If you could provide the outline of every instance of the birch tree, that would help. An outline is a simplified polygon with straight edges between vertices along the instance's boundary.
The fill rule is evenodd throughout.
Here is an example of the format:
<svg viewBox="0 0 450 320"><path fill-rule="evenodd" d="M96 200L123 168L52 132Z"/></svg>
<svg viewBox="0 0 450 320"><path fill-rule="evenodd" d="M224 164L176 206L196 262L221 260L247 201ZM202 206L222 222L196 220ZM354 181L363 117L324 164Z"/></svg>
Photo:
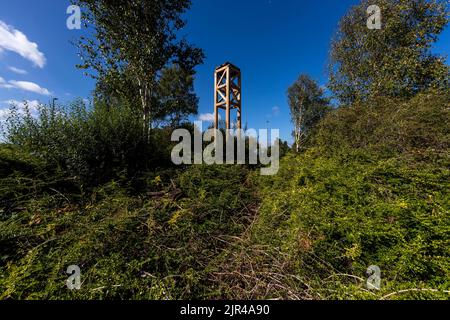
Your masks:
<svg viewBox="0 0 450 320"><path fill-rule="evenodd" d="M191 45L184 39L178 39L177 32L186 25L181 15L191 6L190 0L119 0L115 1L105 0L75 0L74 3L82 7L83 24L86 31L79 41L78 45L82 62L78 67L82 69L88 69L93 71L90 75L103 81L103 85L108 84L109 79L119 79L109 75L113 74L118 75L127 73L127 79L132 79L135 85L142 114L144 134L148 136L152 119L158 101L158 83L163 70L171 65L176 65L185 73L193 74L194 67L203 61L203 51Z"/></svg>
<svg viewBox="0 0 450 320"><path fill-rule="evenodd" d="M288 88L288 101L290 108L292 121L295 127L293 134L295 141L296 151L299 152L302 144L310 131L325 114L330 108L328 99L324 97L324 90L312 79L307 75L303 74Z"/></svg>

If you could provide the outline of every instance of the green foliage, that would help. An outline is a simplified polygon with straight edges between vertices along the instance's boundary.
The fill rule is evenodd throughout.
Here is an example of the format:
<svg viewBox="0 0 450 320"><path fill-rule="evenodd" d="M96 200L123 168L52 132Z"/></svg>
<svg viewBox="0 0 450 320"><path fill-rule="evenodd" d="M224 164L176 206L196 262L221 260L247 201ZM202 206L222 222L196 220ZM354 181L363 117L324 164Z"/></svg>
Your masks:
<svg viewBox="0 0 450 320"><path fill-rule="evenodd" d="M374 3L364 0L352 9L340 22L339 31L332 44L330 67L330 89L342 103L350 104L356 101L364 101L379 96L386 96L394 98L408 98L428 88L448 88L450 84L450 71L443 57L437 56L431 53L431 47L437 40L438 36L444 29L448 22L449 15L445 0L381 0ZM366 24L368 17L366 10L372 3L380 7L382 16L382 30L369 30Z"/></svg>
<svg viewBox="0 0 450 320"><path fill-rule="evenodd" d="M449 130L448 123L449 101L448 94L421 94L407 103L382 101L371 108L357 106L339 109L328 115L319 126L316 141L317 145L300 155L289 155L282 160L278 176L260 178L262 203L258 218L246 239L225 259L226 271L241 270L240 274L235 273L235 279L220 278L224 292L231 298L347 299L400 298L448 298L450 285L450 175ZM366 270L371 265L380 266L382 274L381 290L370 292L365 288ZM380 152L381 146L391 152ZM369 120L373 125L365 125Z"/></svg>
<svg viewBox="0 0 450 320"><path fill-rule="evenodd" d="M130 186L130 177L107 182L87 192L70 186L62 159L71 159L62 146L70 134L74 135L81 124L90 134L75 137L96 145L98 137L107 137L117 130L124 137L115 116L127 123L127 114L117 114L121 109L106 113L102 109L66 111L63 119L57 118L63 113L42 109L53 116L16 120L11 139L17 144L0 146L0 206L0 299L200 299L213 298L250 299L273 298L302 299L447 299L450 288L450 201L449 114L449 92L430 92L416 95L408 102L383 98L370 101L370 108L358 104L330 112L316 127L308 150L300 154L289 153L282 159L279 174L263 178L246 166L192 166L183 170L156 168L132 178L141 183L140 193ZM83 286L79 291L69 291L65 285L67 267L74 264L81 266ZM367 268L371 265L380 266L382 279L380 291L368 291L365 286ZM148 161L158 161L171 148L159 142L158 154ZM154 137L162 142L170 136L170 130L156 130ZM122 145L111 137L101 142L117 151ZM51 144L44 138L48 136L62 138ZM136 137L141 137L138 118L135 124Z"/></svg>
<svg viewBox="0 0 450 320"><path fill-rule="evenodd" d="M383 30L367 30L364 23L367 1L356 7L342 21L339 35L333 47L331 87L340 100L353 104L329 112L323 90L307 76L301 76L288 93L296 130L297 148L303 134L309 134L302 154L291 154L285 142L280 149L283 157L278 175L261 178L252 166L195 166L174 168L170 163L171 129L158 127L148 139L147 131L151 119L177 125L197 109L197 99L193 93L193 69L203 58L201 51L176 38L176 32L184 25L181 16L191 3L185 0L109 1L78 0L94 32L94 39L82 38L80 43L85 62L82 68L91 68L98 72L97 96L91 109L79 101L65 108L41 105L36 114L27 108L24 113L13 106L6 128L7 144L0 144L0 299L259 299L266 298L311 299L448 298L450 287L450 152L448 69L441 58L430 55L429 48L448 21L447 13L439 1L411 0L380 0L384 21ZM382 272L381 291L369 291L364 287L369 265L378 265ZM81 266L82 290L71 291L66 288L66 268L71 265ZM184 124L192 133L195 129L191 124Z"/></svg>
<svg viewBox="0 0 450 320"><path fill-rule="evenodd" d="M166 124L174 128L180 127L181 123L186 120L192 114L197 114L198 104L198 99L194 91L194 78L191 72L188 72L177 65L173 65L164 69L163 70L158 83L158 88L157 92L159 104L157 109L154 113L154 121L158 121Z"/></svg>
<svg viewBox="0 0 450 320"><path fill-rule="evenodd" d="M393 154L409 150L448 150L450 138L450 128L447 124L450 116L450 91L446 90L437 92L431 91L420 94L405 102L400 99L376 98L363 104L359 103L347 108L345 107L330 113L320 124L311 144L322 147L325 152L339 152L344 149L370 148L381 154Z"/></svg>
<svg viewBox="0 0 450 320"><path fill-rule="evenodd" d="M190 6L190 0L162 0L146 1L142 0L118 1L77 0L73 2L83 8L83 17L85 27L92 31L93 37L81 37L78 45L83 59L83 64L77 67L84 69L93 69L96 78L100 79L100 85L96 88L100 91L100 95L109 99L112 92L118 99L123 99L135 106L134 102L139 101L143 118L144 135L148 135L148 129L155 113L163 110L157 110L158 102L158 82L162 72L172 64L178 64L185 74L194 75L194 67L201 63L203 59L203 51L190 45L184 40L177 40L177 33L185 24L181 16ZM168 110L158 117L163 118L173 111L174 105ZM189 88L182 94L191 94L188 80L186 84ZM179 103L177 109L183 104Z"/></svg>
<svg viewBox="0 0 450 320"><path fill-rule="evenodd" d="M249 219L248 207L254 202L254 187L248 179L246 170L240 167L228 166L195 166L169 181L158 176L152 181L165 191L162 196L132 196L127 194L124 187L116 183L109 183L97 189L80 204L69 202L61 193L33 198L22 204L22 208L17 208L12 218L0 220L0 298L29 299L155 299L204 298L211 294L209 275L210 264L222 251L228 240L242 232ZM71 264L79 265L82 271L83 288L79 291L70 291L65 287L66 269ZM179 183L181 194L173 187Z"/></svg>
<svg viewBox="0 0 450 320"><path fill-rule="evenodd" d="M305 295L321 295L330 298L356 298L370 295L364 292L365 270L371 265L378 265L382 271L382 289L378 297L398 289L409 288L424 288L446 290L450 287L450 253L448 249L449 227L449 155L428 153L424 156L408 155L387 159L380 159L364 150L330 158L317 157L316 149L296 159L287 159L282 166L283 170L273 183L280 192L276 194L268 190L261 212L261 219L253 234L258 244L261 238L273 246L280 246L290 262L291 272L313 287L315 291L305 292ZM264 238L265 230L273 230L275 225L275 239ZM349 286L340 294L333 293L335 286ZM350 287L355 284L354 279L344 275L360 277L355 290ZM432 157L437 164L427 163L428 157ZM338 277L329 283L324 282L329 277Z"/></svg>
<svg viewBox="0 0 450 320"><path fill-rule="evenodd" d="M12 209L20 205L21 201L39 193L43 190L57 186L60 180L56 175L48 179L47 173L50 169L43 160L15 146L0 144L0 220L9 217Z"/></svg>
<svg viewBox="0 0 450 320"><path fill-rule="evenodd" d="M11 143L33 153L39 158L44 159L49 169L48 175L59 172L78 181L80 185L91 186L122 177L132 178L139 171L143 171L151 165L150 159L155 156L152 152L156 151L143 139L141 119L130 107L123 105L112 108L98 102L92 109L88 109L82 101L77 101L64 108L56 106L40 106L36 115L27 113L23 115L13 110L12 115L7 123L7 139ZM161 140L156 144L161 149Z"/></svg>

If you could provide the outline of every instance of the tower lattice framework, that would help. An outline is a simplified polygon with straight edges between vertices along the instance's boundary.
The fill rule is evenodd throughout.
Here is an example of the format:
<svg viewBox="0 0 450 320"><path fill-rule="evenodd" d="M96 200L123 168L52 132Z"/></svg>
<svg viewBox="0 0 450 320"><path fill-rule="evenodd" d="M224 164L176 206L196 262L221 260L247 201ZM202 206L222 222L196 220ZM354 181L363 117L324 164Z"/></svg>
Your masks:
<svg viewBox="0 0 450 320"><path fill-rule="evenodd" d="M216 68L214 77L215 79L214 102L215 100L214 108L215 112L214 113L215 119L214 126L215 130L219 128L219 109L224 109L226 114L225 120L226 124L226 129L231 129L231 111L235 109L237 110L237 129L242 129L242 105L241 82L241 73L240 69L231 63L228 62Z"/></svg>

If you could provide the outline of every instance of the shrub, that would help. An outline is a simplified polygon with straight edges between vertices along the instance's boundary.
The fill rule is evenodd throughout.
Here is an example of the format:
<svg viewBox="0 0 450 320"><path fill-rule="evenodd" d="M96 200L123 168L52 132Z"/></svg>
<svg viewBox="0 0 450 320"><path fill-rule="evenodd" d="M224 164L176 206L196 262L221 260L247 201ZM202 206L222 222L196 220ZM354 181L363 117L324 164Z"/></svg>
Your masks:
<svg viewBox="0 0 450 320"><path fill-rule="evenodd" d="M243 232L251 217L249 209L255 205L255 190L244 169L231 166L196 166L188 169L178 177L172 174L169 182L162 178L156 179L165 191L160 195L130 196L120 183L110 183L95 189L85 202L77 204L56 193L38 197L24 202L12 217L0 221L0 298L27 299L158 299L207 298L215 293L209 277L211 269L217 268L214 261L223 251L231 239ZM65 286L67 266L75 264L81 267L83 284L81 291L70 291Z"/></svg>
<svg viewBox="0 0 450 320"><path fill-rule="evenodd" d="M156 165L167 165L168 156L162 157L166 152L165 148L171 140L167 136L155 135L149 143L143 135L142 119L139 114L130 107L125 105L116 105L112 107L99 103L90 109L81 101L77 101L66 107L60 107L40 105L36 116L27 111L24 115L13 110L12 115L7 124L7 138L8 142L31 152L43 159L53 168L52 172L61 171L68 175L77 179L81 185L90 186L96 186L109 181L123 177L127 179L131 179L141 172Z"/></svg>
<svg viewBox="0 0 450 320"><path fill-rule="evenodd" d="M362 148L369 147L381 155L394 153L415 149L422 149L447 150L450 145L450 126L445 125L450 117L450 90L438 92L430 91L426 93L419 94L408 101L384 98L373 99L363 104L357 104L346 107L342 107L328 114L320 124L311 145L323 147L323 151L335 152L347 148Z"/></svg>
<svg viewBox="0 0 450 320"><path fill-rule="evenodd" d="M218 276L218 282L225 296L238 299L261 298L314 299L374 299L393 293L389 298L447 298L450 285L450 229L450 165L448 116L450 112L448 94L423 94L406 103L382 99L370 107L354 106L336 110L319 125L314 147L299 155L288 155L281 162L278 176L258 178L262 201L258 217L251 230L234 250L222 258L222 273L230 276ZM366 270L371 264L381 267L382 285L380 292L370 292L365 288Z"/></svg>

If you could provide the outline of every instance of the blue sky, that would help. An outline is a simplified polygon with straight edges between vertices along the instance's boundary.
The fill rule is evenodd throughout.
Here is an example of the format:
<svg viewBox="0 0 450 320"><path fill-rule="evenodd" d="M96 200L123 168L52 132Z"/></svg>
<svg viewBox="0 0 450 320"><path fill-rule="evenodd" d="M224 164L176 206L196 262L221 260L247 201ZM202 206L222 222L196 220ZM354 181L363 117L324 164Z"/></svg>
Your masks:
<svg viewBox="0 0 450 320"><path fill-rule="evenodd" d="M200 98L199 114L213 113L213 69L227 60L241 67L243 79L243 121L251 128L279 128L283 139L292 141L291 134L292 129L285 91L300 73L308 73L323 86L328 81L325 70L330 41L339 20L352 5L356 4L359 0L320 0L316 1L296 0L193 0L193 7L186 15L189 24L182 32L191 42L204 49L207 57L204 64L198 67L195 89ZM71 1L53 0L30 1L26 0L17 0L2 3L0 13L0 116L10 100L28 100L46 103L57 97L62 104L78 97L87 98L94 87L94 82L74 67L79 61L76 49L70 42L75 41L82 31L66 29L66 10ZM450 51L450 29L446 28L434 50L447 55Z"/></svg>

